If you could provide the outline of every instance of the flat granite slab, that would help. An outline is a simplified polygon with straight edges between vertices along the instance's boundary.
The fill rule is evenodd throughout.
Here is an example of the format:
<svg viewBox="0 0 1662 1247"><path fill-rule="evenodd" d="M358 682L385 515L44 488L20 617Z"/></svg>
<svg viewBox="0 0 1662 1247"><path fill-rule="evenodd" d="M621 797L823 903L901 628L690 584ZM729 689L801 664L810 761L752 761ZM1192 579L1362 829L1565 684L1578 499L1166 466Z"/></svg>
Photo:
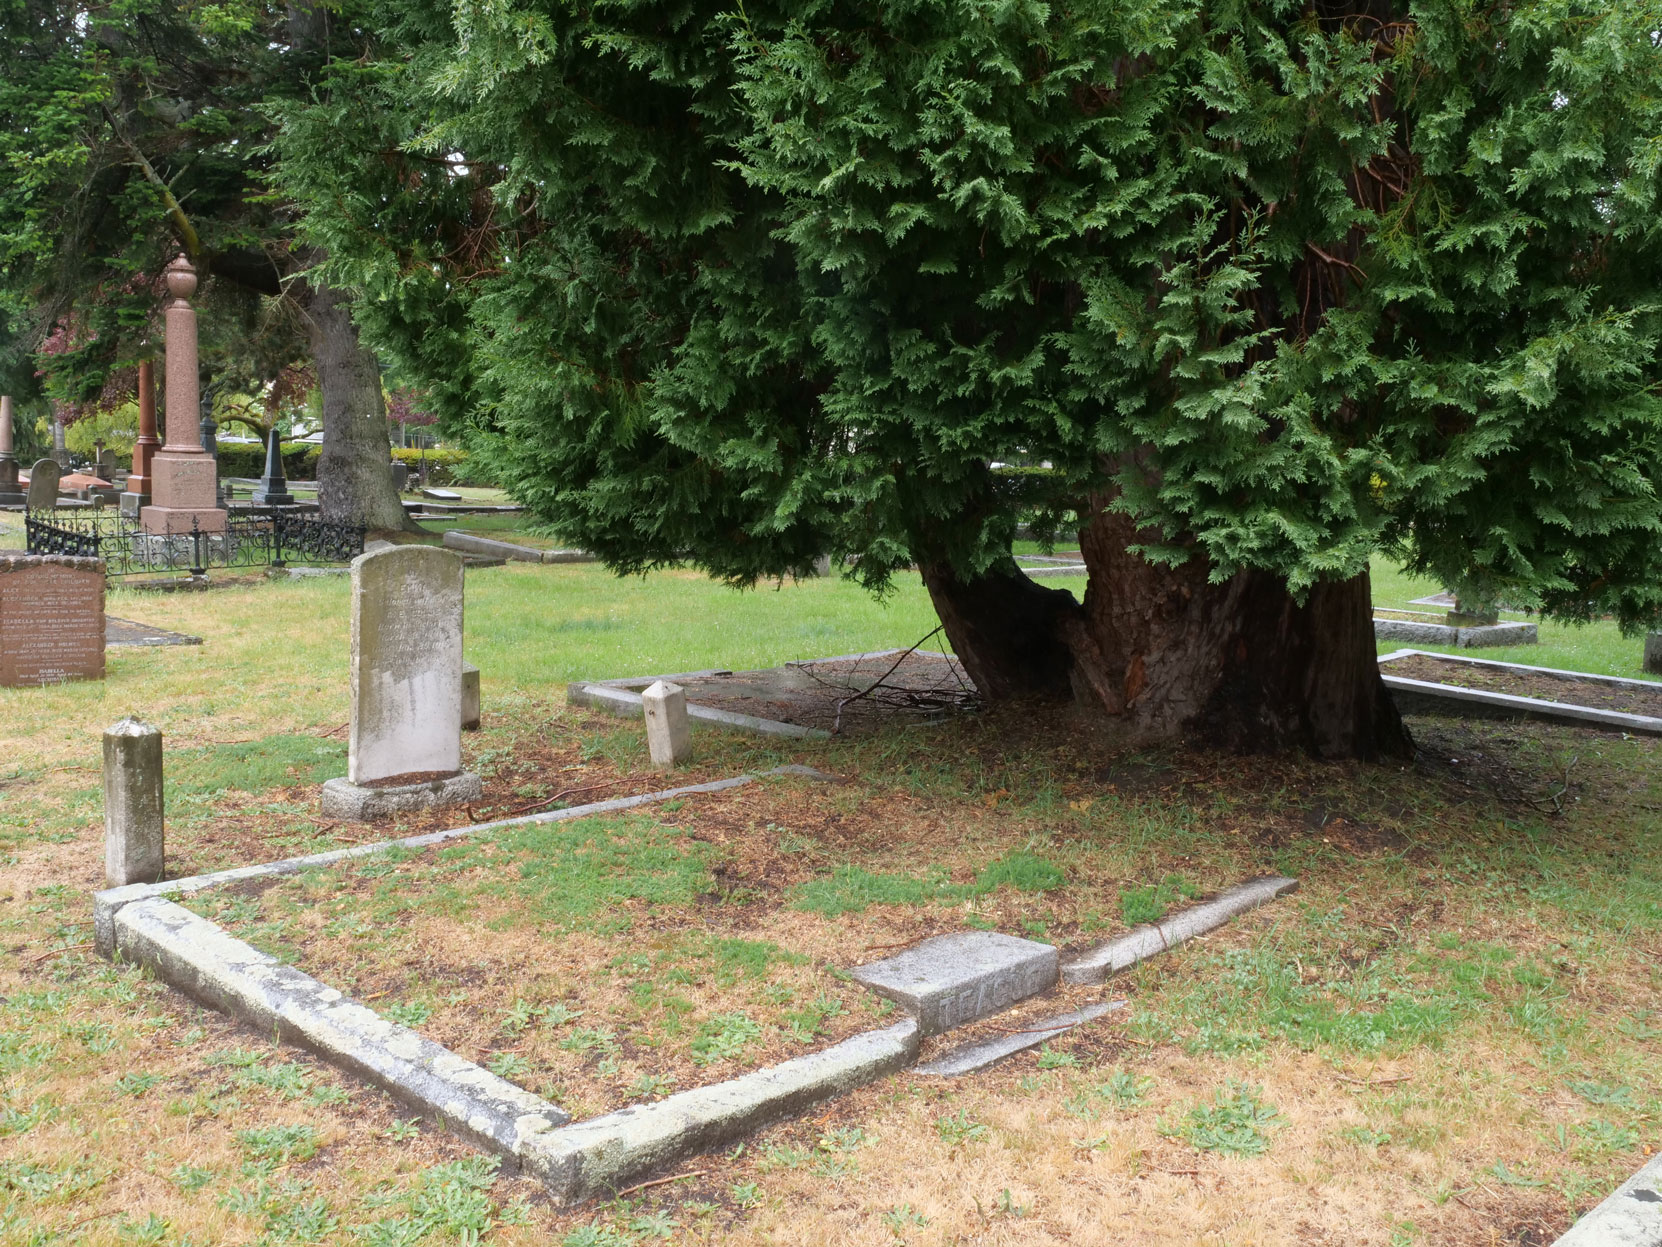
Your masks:
<svg viewBox="0 0 1662 1247"><path fill-rule="evenodd" d="M893 1000L916 1018L922 1035L933 1035L983 1018L1054 986L1059 978L1059 953L1053 946L990 931L970 931L931 938L897 955L853 969L850 975L881 997Z"/></svg>
<svg viewBox="0 0 1662 1247"><path fill-rule="evenodd" d="M200 645L204 642L201 637L164 630L138 622L106 615L105 638L106 647L127 646L153 646Z"/></svg>

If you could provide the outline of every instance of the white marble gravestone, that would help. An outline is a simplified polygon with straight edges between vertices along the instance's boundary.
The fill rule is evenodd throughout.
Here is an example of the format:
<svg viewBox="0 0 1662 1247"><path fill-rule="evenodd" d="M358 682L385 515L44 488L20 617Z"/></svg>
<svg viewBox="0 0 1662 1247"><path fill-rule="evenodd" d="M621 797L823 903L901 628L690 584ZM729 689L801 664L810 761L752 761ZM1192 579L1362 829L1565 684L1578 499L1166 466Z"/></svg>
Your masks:
<svg viewBox="0 0 1662 1247"><path fill-rule="evenodd" d="M324 784L323 809L326 816L364 819L399 810L460 803L481 796L479 777L461 771L463 564L459 555L437 547L405 544L362 555L352 563L351 698L348 776Z"/></svg>

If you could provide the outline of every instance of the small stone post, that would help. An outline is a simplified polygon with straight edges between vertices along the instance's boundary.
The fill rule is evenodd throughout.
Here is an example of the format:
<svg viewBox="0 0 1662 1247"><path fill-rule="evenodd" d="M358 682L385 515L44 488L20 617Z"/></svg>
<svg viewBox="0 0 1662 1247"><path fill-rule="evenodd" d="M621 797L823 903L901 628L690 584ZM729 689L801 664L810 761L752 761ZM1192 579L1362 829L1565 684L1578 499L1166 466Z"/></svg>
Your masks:
<svg viewBox="0 0 1662 1247"><path fill-rule="evenodd" d="M0 399L0 505L21 505L26 499L19 486L19 472L14 452L13 401L11 395L2 395Z"/></svg>
<svg viewBox="0 0 1662 1247"><path fill-rule="evenodd" d="M1643 660L1643 668L1646 673L1662 675L1662 632L1653 632L1646 635Z"/></svg>
<svg viewBox="0 0 1662 1247"><path fill-rule="evenodd" d="M106 842L106 878L110 887L161 880L165 866L164 843L162 735L158 729L128 717L108 729L103 736L103 766Z"/></svg>
<svg viewBox="0 0 1662 1247"><path fill-rule="evenodd" d="M480 669L471 663L464 662L462 666L461 725L462 731L478 731L481 725L481 706Z"/></svg>
<svg viewBox="0 0 1662 1247"><path fill-rule="evenodd" d="M653 765L659 769L669 769L689 761L691 756L690 724L684 690L678 685L657 681L644 690L641 696L650 754Z"/></svg>

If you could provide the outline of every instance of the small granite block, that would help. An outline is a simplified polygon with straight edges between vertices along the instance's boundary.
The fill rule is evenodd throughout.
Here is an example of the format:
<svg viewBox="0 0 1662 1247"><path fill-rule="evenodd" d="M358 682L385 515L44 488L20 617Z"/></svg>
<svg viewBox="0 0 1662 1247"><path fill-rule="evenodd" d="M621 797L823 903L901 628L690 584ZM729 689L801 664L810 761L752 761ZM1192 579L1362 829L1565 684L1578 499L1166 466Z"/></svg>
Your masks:
<svg viewBox="0 0 1662 1247"><path fill-rule="evenodd" d="M482 799L482 785L479 775L468 772L459 772L450 776L414 784L373 787L361 786L343 778L331 779L322 786L321 811L325 817L358 821L365 821L399 812L456 805Z"/></svg>
<svg viewBox="0 0 1662 1247"><path fill-rule="evenodd" d="M894 1001L917 1018L922 1035L932 1035L981 1019L1056 985L1059 975L1059 954L1053 946L994 932L971 931L931 938L902 953L852 970L851 976L879 995Z"/></svg>

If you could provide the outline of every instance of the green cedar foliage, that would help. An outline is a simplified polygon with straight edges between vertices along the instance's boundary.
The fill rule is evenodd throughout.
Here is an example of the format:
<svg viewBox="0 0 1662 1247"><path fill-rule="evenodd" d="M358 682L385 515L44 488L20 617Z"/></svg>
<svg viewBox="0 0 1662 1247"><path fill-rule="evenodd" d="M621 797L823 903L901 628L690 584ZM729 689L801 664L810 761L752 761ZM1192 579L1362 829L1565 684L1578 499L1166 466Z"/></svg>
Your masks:
<svg viewBox="0 0 1662 1247"><path fill-rule="evenodd" d="M1108 504L1147 522L1146 557L1177 561L1195 544L1219 580L1243 565L1272 570L1299 594L1319 579L1352 577L1381 549L1473 596L1532 602L1569 619L1609 610L1630 627L1662 617L1662 271L1661 4L1604 0L1297 5L1279 0L847 2L388 0L381 56L335 71L356 76L334 103L285 109L280 176L341 282L362 290L365 327L503 483L540 514L626 572L690 557L737 584L801 568L820 551L859 556L858 575L875 589L915 556L942 557L968 577L1002 557L1021 509L1057 523L1071 508ZM989 462L1049 460L1053 476L998 477Z"/></svg>

